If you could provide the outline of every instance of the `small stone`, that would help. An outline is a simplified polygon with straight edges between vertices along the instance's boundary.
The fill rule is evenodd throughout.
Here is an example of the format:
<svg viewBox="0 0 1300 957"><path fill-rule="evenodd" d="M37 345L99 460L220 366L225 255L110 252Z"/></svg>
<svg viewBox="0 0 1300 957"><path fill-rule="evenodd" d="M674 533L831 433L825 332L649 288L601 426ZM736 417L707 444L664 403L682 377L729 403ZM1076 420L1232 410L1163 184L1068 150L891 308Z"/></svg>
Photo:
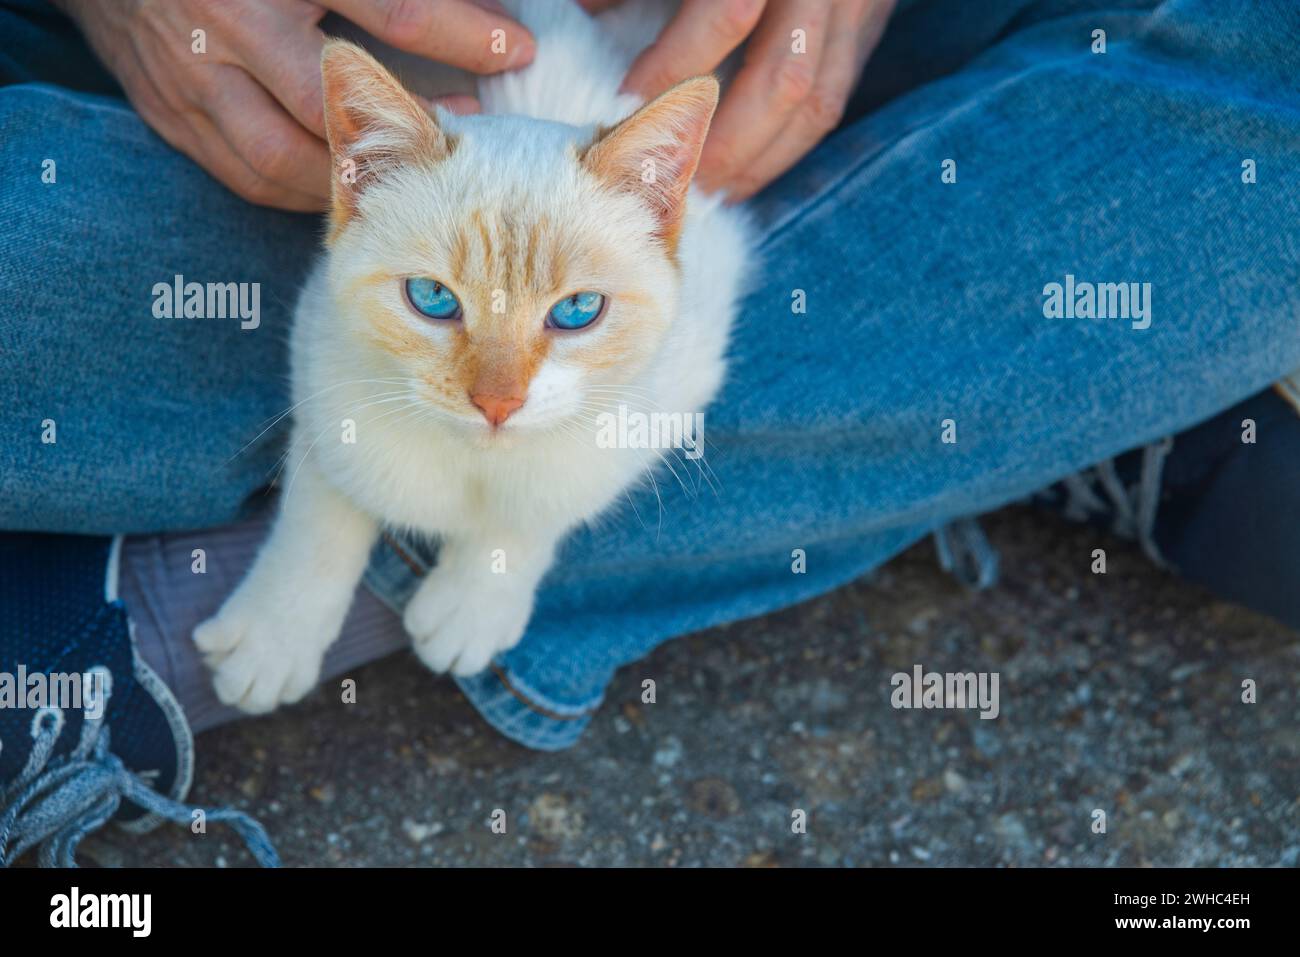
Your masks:
<svg viewBox="0 0 1300 957"><path fill-rule="evenodd" d="M570 806L569 802L564 796L544 791L533 801L528 810L528 818L532 827L543 839L557 842L573 839L581 835L585 825L584 817L580 812Z"/></svg>
<svg viewBox="0 0 1300 957"><path fill-rule="evenodd" d="M1193 662L1178 666L1170 672L1170 677L1173 682L1182 683L1192 676L1204 670L1206 666L1204 662Z"/></svg>
<svg viewBox="0 0 1300 957"><path fill-rule="evenodd" d="M408 838L414 843L419 844L439 834L445 829L441 823L434 822L430 823L421 823L408 818L403 820L402 827Z"/></svg>
<svg viewBox="0 0 1300 957"><path fill-rule="evenodd" d="M1175 760L1168 770L1171 775L1176 777L1181 776L1192 767L1195 762L1195 756L1190 752L1182 755Z"/></svg>
<svg viewBox="0 0 1300 957"><path fill-rule="evenodd" d="M653 761L655 765L666 768L674 767L683 757L683 749L681 741L675 737L670 737L654 752Z"/></svg>
<svg viewBox="0 0 1300 957"><path fill-rule="evenodd" d="M336 795L335 787L331 784L327 784L320 786L312 787L308 792L311 797L319 803L326 805L332 804Z"/></svg>
<svg viewBox="0 0 1300 957"><path fill-rule="evenodd" d="M947 769L943 774L942 780L944 788L950 793L959 793L965 790L967 786L967 782L965 778L957 772L951 769Z"/></svg>
<svg viewBox="0 0 1300 957"><path fill-rule="evenodd" d="M943 790L944 786L938 779L923 779L913 784L910 792L912 800L918 802L929 801L939 797Z"/></svg>
<svg viewBox="0 0 1300 957"><path fill-rule="evenodd" d="M426 762L429 768L435 775L442 776L448 775L458 772L460 767L459 762L456 758L431 753L426 756Z"/></svg>

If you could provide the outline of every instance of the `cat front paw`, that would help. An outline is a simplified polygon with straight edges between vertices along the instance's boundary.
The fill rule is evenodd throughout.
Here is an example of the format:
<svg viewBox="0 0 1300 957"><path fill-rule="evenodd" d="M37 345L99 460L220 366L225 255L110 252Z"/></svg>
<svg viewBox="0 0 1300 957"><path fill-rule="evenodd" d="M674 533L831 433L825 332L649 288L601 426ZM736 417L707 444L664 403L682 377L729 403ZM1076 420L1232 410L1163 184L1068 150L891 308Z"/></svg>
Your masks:
<svg viewBox="0 0 1300 957"><path fill-rule="evenodd" d="M261 714L301 699L317 685L325 650L337 634L341 622L332 623L292 617L283 609L260 608L254 603L244 601L237 592L215 616L199 625L192 636L213 674L213 686L220 701L250 714Z"/></svg>
<svg viewBox="0 0 1300 957"><path fill-rule="evenodd" d="M522 637L532 612L533 598L531 590L523 593L514 589L465 586L456 576L435 571L410 601L405 611L403 624L412 638L416 655L433 671L466 677L484 670L496 655L513 647Z"/></svg>

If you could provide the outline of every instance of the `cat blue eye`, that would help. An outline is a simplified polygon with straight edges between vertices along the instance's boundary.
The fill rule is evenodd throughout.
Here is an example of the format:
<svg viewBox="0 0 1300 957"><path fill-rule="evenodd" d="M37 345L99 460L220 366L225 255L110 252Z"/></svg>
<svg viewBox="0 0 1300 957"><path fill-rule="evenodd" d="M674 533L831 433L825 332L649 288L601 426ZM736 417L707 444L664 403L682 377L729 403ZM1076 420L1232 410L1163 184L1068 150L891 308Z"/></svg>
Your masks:
<svg viewBox="0 0 1300 957"><path fill-rule="evenodd" d="M602 294L586 291L575 293L555 304L548 314L548 323L555 328L563 330L574 330L584 328L594 322L604 310L606 300Z"/></svg>
<svg viewBox="0 0 1300 957"><path fill-rule="evenodd" d="M460 318L461 306L456 296L445 286L436 280L427 278L410 278L405 281L406 296L412 307L426 317L442 320L450 320Z"/></svg>

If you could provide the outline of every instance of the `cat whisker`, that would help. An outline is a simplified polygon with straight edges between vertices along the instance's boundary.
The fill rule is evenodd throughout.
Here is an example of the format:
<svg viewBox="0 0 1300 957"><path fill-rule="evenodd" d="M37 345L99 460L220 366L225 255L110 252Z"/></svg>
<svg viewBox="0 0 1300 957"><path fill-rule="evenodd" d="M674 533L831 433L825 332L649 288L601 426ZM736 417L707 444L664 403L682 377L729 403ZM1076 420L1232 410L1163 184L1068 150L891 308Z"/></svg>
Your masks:
<svg viewBox="0 0 1300 957"><path fill-rule="evenodd" d="M688 462L696 462L695 472L703 483L707 484L716 497L720 493L715 483L716 473L707 461L703 453L693 458L685 455L682 448L674 445L665 447L686 470L690 471ZM596 399L595 401L587 400L579 400L576 404L577 408L589 414L593 425L597 414L612 414L611 399ZM636 405L637 400L627 401L628 397L620 397L616 404L626 407L631 411L642 412ZM690 490L682 479L673 471L685 492L692 497L699 498L699 485ZM665 450L661 448L660 460L668 464L667 456L662 454ZM698 435L695 440L703 443L705 437Z"/></svg>
<svg viewBox="0 0 1300 957"><path fill-rule="evenodd" d="M225 464L229 464L236 459L287 416L303 405L326 393L347 385L352 385L372 383L377 384L395 384L409 381L397 379L357 379L337 383L299 401L273 417L269 424L230 457Z"/></svg>
<svg viewBox="0 0 1300 957"><path fill-rule="evenodd" d="M408 404L386 412L382 415L368 419L366 424L372 424L398 412L419 410L415 401L417 397L414 392L410 392L405 395L377 401L367 402L352 411L354 416L367 409L376 406L406 399ZM331 429L337 427L332 421L321 429L303 454L285 490L286 496L291 489L302 466L323 435Z"/></svg>

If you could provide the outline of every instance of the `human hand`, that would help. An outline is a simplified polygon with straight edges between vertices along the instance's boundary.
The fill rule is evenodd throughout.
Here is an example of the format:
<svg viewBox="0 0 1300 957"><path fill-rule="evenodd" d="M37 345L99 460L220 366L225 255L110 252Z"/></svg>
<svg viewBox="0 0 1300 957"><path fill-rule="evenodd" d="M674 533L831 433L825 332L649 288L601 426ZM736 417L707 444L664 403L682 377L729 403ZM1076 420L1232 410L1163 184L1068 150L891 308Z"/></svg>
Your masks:
<svg viewBox="0 0 1300 957"><path fill-rule="evenodd" d="M329 10L339 13L388 45L478 73L491 73L524 65L532 59L535 42L524 28L484 0L110 0L54 0L78 25L94 50L119 81L135 109L159 135L240 196L258 204L300 211L320 211L328 206L331 168L325 137L320 61L324 37L317 25ZM478 109L473 97L453 96L439 102L460 113ZM504 40L493 53L493 31L500 29ZM194 31L203 30L201 48Z"/></svg>
<svg viewBox="0 0 1300 957"><path fill-rule="evenodd" d="M731 200L747 199L800 160L839 123L849 97L894 8L895 0L684 0L673 18L630 68L624 86L650 99L685 78L714 71L731 52L748 39L741 67L717 109L695 179L707 191L725 190ZM622 0L580 0L593 13L616 5Z"/></svg>

